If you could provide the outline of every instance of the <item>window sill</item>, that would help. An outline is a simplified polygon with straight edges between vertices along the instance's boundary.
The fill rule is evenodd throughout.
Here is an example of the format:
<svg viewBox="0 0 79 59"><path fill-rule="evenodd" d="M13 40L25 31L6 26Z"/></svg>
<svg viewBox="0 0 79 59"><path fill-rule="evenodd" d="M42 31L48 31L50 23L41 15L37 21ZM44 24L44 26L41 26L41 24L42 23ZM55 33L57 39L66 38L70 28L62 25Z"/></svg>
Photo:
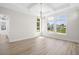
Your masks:
<svg viewBox="0 0 79 59"><path fill-rule="evenodd" d="M63 33L53 32L47 32L50 34L54 34L63 35L67 35L67 33Z"/></svg>

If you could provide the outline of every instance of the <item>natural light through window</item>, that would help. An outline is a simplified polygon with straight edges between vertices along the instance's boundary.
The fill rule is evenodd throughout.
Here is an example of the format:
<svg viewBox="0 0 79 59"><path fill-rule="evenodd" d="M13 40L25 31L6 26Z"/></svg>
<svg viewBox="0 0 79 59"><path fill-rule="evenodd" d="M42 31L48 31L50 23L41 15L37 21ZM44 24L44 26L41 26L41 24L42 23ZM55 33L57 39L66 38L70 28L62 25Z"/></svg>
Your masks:
<svg viewBox="0 0 79 59"><path fill-rule="evenodd" d="M54 16L56 17L52 17L48 18L47 28L48 32L55 32L62 33L66 33L67 25L66 26L67 22L67 17L65 16Z"/></svg>
<svg viewBox="0 0 79 59"><path fill-rule="evenodd" d="M40 18L37 17L37 32L40 32Z"/></svg>

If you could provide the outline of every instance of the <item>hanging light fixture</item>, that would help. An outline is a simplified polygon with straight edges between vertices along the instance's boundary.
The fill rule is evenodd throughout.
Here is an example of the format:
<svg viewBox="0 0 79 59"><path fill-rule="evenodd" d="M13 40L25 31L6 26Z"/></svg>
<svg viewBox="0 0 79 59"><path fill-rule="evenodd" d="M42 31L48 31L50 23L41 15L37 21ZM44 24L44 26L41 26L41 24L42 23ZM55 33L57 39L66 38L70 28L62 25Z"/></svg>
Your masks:
<svg viewBox="0 0 79 59"><path fill-rule="evenodd" d="M42 3L40 3L40 17L42 20Z"/></svg>
<svg viewBox="0 0 79 59"><path fill-rule="evenodd" d="M41 24L40 29L41 29L40 32L40 36L42 36L42 13L43 15L42 10L42 3L40 3L40 20L41 18L40 26Z"/></svg>

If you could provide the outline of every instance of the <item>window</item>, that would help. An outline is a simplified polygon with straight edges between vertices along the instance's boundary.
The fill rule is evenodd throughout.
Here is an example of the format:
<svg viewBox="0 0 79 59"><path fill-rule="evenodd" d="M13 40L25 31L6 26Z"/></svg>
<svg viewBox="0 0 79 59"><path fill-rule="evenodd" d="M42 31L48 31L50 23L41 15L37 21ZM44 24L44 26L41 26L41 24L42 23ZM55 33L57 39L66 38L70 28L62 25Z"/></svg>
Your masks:
<svg viewBox="0 0 79 59"><path fill-rule="evenodd" d="M67 18L64 16L57 16L55 17L50 18L49 17L47 26L48 28L48 32L55 32L62 33L66 33L66 29L67 25L66 27L67 22Z"/></svg>
<svg viewBox="0 0 79 59"><path fill-rule="evenodd" d="M37 17L37 32L40 32L40 18Z"/></svg>
<svg viewBox="0 0 79 59"><path fill-rule="evenodd" d="M53 18L52 18L48 20L48 25L47 23L48 29L48 31L52 32L56 31L54 30L54 26L55 22Z"/></svg>

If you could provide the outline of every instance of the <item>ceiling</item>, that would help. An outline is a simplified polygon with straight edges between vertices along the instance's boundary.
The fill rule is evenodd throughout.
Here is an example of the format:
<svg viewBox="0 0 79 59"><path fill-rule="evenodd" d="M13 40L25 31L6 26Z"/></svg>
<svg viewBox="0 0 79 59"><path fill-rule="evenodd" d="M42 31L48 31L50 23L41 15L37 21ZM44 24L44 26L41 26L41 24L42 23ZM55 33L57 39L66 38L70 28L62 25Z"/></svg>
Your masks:
<svg viewBox="0 0 79 59"><path fill-rule="evenodd" d="M47 15L51 13L54 13L58 11L63 10L66 8L68 8L74 6L78 6L79 4L75 3L0 3L0 7L4 7L7 8L18 11L23 13L27 13L39 16L40 14L40 12L41 10L43 15Z"/></svg>

